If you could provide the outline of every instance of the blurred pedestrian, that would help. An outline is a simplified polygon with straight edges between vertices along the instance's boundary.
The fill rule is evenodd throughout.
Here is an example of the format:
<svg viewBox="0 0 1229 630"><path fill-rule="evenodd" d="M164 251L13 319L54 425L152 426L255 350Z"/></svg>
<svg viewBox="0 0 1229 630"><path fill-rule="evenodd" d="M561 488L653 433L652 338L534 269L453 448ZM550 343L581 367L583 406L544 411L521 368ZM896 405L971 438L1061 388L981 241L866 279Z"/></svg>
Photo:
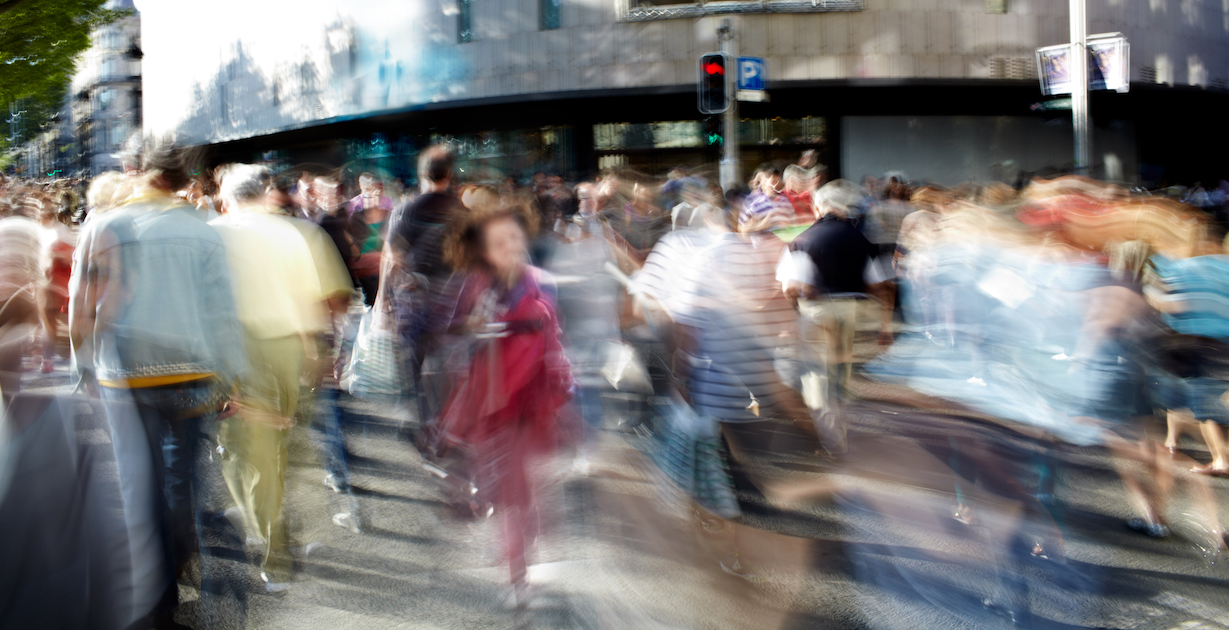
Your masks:
<svg viewBox="0 0 1229 630"><path fill-rule="evenodd" d="M45 280L42 271L42 235L38 223L19 213L0 215L0 390L6 403L21 387L22 354L32 331L38 326L39 318L38 298Z"/></svg>
<svg viewBox="0 0 1229 630"><path fill-rule="evenodd" d="M444 253L460 274L459 300L449 319L450 329L473 340L471 359L463 370L440 416L440 435L447 446L469 450L479 492L487 494L497 513L502 513L504 539L516 605L523 607L529 598L527 545L534 539L537 508L528 466L531 459L557 449L567 433L558 420L561 407L570 399L573 383L562 345L553 282L545 272L528 264L528 241L536 226L531 211L523 205L501 205L477 209L450 226Z"/></svg>
<svg viewBox="0 0 1229 630"><path fill-rule="evenodd" d="M224 240L238 315L244 331L244 346L252 369L240 383L242 402L219 426L219 443L223 451L222 472L231 494L243 515L248 532L260 541L260 575L268 592L279 592L289 587L293 572L283 505L290 428L298 409L301 373L306 356L317 354L313 335L323 329L327 301L312 253L299 230L274 207L267 204L267 195L273 180L265 167L239 164L222 170L221 191L227 214L211 223Z"/></svg>
<svg viewBox="0 0 1229 630"><path fill-rule="evenodd" d="M804 253L813 267L814 277L798 298L798 308L803 320L805 342L817 360L822 361L824 372L812 376L809 406L822 411L835 435L844 436L844 423L840 418L839 403L845 396L852 373L854 339L858 318L859 302L869 297L870 285L884 280L876 271L875 262L879 252L846 218L849 208L860 201L860 195L856 186L846 180L833 180L815 193L814 200L818 221L790 243L791 250ZM843 437L832 446L837 453L844 450Z"/></svg>
<svg viewBox="0 0 1229 630"><path fill-rule="evenodd" d="M132 561L130 610L133 628L176 628L172 618L179 601L176 582L199 543L200 508L206 496L195 470L196 455L210 422L248 371L222 240L193 207L174 196L191 181L184 152L168 138L134 142L125 164L140 164L134 197L122 206L94 218L79 236L70 286L69 327L77 369L88 382L96 382L109 420L117 462ZM214 592L205 574L203 592Z"/></svg>
<svg viewBox="0 0 1229 630"><path fill-rule="evenodd" d="M392 199L384 194L384 182L374 175L366 172L359 176L360 194L348 201L349 225L352 238L358 247L358 257L353 267L357 281L363 292L365 305L372 306L379 288L380 263L390 216L393 209Z"/></svg>
<svg viewBox="0 0 1229 630"><path fill-rule="evenodd" d="M445 145L433 145L423 150L416 161L421 193L412 200L396 208L392 217L386 243L387 265L385 280L393 306L397 329L408 357L409 371L413 382L420 428L427 431L441 400L431 396L423 377L423 367L433 349L434 332L438 330L435 314L444 307L444 292L451 270L443 255L444 234L448 224L466 213L465 207L451 191L456 159L455 154ZM430 440L423 434L422 447Z"/></svg>
<svg viewBox="0 0 1229 630"><path fill-rule="evenodd" d="M756 171L752 186L753 190L745 199L739 219L740 224L755 220L764 221L773 226L783 226L794 222L795 210L789 199L781 194L784 188L781 169L769 164L763 164Z"/></svg>
<svg viewBox="0 0 1229 630"><path fill-rule="evenodd" d="M42 264L46 281L42 283L39 299L39 312L42 323L42 353L41 372L48 373L54 369L53 359L58 349L58 334L60 317L67 314L69 280L71 275L73 250L75 246L75 237L66 225L58 219L61 215L49 204L44 204L39 210L39 222L42 229Z"/></svg>

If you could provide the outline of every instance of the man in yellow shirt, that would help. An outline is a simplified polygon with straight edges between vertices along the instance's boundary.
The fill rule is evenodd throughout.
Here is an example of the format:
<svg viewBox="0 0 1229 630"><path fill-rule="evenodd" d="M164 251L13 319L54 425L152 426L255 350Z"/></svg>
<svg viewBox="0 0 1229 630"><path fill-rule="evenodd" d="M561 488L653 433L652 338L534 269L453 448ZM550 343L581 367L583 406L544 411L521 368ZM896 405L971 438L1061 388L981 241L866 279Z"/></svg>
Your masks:
<svg viewBox="0 0 1229 630"><path fill-rule="evenodd" d="M242 512L250 536L255 536L262 546L261 575L270 593L287 589L293 574L293 562L289 553L286 528L282 514L289 430L299 405L300 379L305 357L316 355L315 335L329 326L327 303L338 294L352 290L339 257L333 252L334 261L318 260L299 227L266 202L272 176L263 166L231 165L221 175L221 194L227 214L211 222L225 243L238 316L245 335L245 345L252 370L241 386L242 402L234 416L227 418L219 429L219 440L224 450L223 475L233 497ZM344 286L339 286L338 277L345 277Z"/></svg>

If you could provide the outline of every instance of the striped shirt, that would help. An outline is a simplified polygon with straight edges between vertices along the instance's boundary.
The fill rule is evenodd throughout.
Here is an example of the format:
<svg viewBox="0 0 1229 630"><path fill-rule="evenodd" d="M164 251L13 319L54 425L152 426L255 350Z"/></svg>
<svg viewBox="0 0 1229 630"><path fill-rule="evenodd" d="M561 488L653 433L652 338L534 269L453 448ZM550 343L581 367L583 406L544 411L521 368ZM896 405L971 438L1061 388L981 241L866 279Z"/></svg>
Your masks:
<svg viewBox="0 0 1229 630"><path fill-rule="evenodd" d="M770 198L763 191L756 190L746 197L739 219L740 224L744 224L752 220L763 219L768 219L767 226L792 224L796 217L794 206L784 194L778 194Z"/></svg>
<svg viewBox="0 0 1229 630"><path fill-rule="evenodd" d="M1170 291L1165 301L1182 303L1179 312L1165 315L1165 321L1175 331L1182 334L1214 338L1229 342L1229 256L1219 255L1208 255L1174 260L1155 255L1152 260L1158 274Z"/></svg>
<svg viewBox="0 0 1229 630"><path fill-rule="evenodd" d="M634 276L628 294L645 294L657 299L675 322L698 329L697 354L691 374L690 393L697 412L727 422L747 422L781 413L786 408L777 404L795 393L778 377L774 363L781 349L793 348L798 342L797 316L775 279L776 267L786 245L773 235L741 235L700 230L687 230L666 235L655 247L642 270ZM754 400L760 407L759 417L749 407Z"/></svg>

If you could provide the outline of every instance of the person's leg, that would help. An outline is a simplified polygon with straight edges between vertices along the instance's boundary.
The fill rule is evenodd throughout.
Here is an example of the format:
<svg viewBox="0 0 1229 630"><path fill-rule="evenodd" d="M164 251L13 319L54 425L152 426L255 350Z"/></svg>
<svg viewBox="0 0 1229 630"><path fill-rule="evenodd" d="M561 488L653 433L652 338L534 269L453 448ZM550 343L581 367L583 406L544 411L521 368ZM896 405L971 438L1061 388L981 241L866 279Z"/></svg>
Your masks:
<svg viewBox="0 0 1229 630"><path fill-rule="evenodd" d="M165 467L165 482L163 488L168 508L170 521L170 535L175 574L180 575L189 559L199 548L196 525L197 519L195 490L197 449L201 438L199 427L204 418L195 417L182 419L173 418L165 421L162 450Z"/></svg>
<svg viewBox="0 0 1229 630"><path fill-rule="evenodd" d="M526 461L528 454L524 431L513 428L493 437L485 450L495 460L491 463L498 476L495 480L498 509L502 511L504 539L512 584L518 588L518 600L527 584L527 567L526 540L530 536L529 525L530 514L533 508Z"/></svg>
<svg viewBox="0 0 1229 630"><path fill-rule="evenodd" d="M36 301L30 291L22 291L11 296L6 300L0 300L0 389L6 402L20 390L21 384L22 354L25 349L31 329L37 325Z"/></svg>
<svg viewBox="0 0 1229 630"><path fill-rule="evenodd" d="M1206 466L1196 468L1195 471L1202 472L1229 473L1229 458L1227 458L1225 433L1220 424L1213 420L1204 420L1200 425L1201 431L1212 456L1212 461Z"/></svg>
<svg viewBox="0 0 1229 630"><path fill-rule="evenodd" d="M51 287L43 287L38 290L38 313L40 324L40 330L38 336L38 346L41 353L41 362L40 369L43 373L52 372L57 334L57 317L60 305L54 303Z"/></svg>
<svg viewBox="0 0 1229 630"><path fill-rule="evenodd" d="M589 469L589 461L592 455L597 451L604 414L601 389L592 385L578 387L576 394L576 399L583 421L583 437L579 444L575 463L578 470L587 473Z"/></svg>
<svg viewBox="0 0 1229 630"><path fill-rule="evenodd" d="M1165 522L1164 507L1158 500L1158 495L1154 490L1151 460L1145 457L1144 453L1150 451L1146 438L1135 444L1131 444L1117 436L1109 436L1106 443L1107 447L1114 456L1113 461L1131 503L1133 503L1140 518L1128 521L1129 526L1136 530L1154 537L1162 537L1168 534L1168 528ZM1145 469L1140 471L1141 466Z"/></svg>
<svg viewBox="0 0 1229 630"><path fill-rule="evenodd" d="M806 405L812 410L825 410L830 404L829 347L830 340L823 325L823 312L819 302L800 300L799 305L800 317L799 321L800 333L806 361L813 368L804 372L802 379L802 392Z"/></svg>
<svg viewBox="0 0 1229 630"><path fill-rule="evenodd" d="M852 377L852 371L854 359L854 341L858 318L859 300L840 300L835 305L835 328L837 335L838 351L837 351L839 395L843 398L847 393L848 385Z"/></svg>
<svg viewBox="0 0 1229 630"><path fill-rule="evenodd" d="M111 440L115 455L131 564L131 582L126 589L126 600L120 607L128 611L127 622L131 623L152 613L170 584L170 573L165 561L164 544L159 509L161 503L158 467L161 463L159 436L148 437L146 425L130 390L101 387L100 391L111 434Z"/></svg>
<svg viewBox="0 0 1229 630"><path fill-rule="evenodd" d="M1177 449L1178 441L1182 433L1187 430L1196 428L1200 425L1195 419L1189 409L1181 410L1169 410L1167 413L1167 432L1164 445L1172 451Z"/></svg>
<svg viewBox="0 0 1229 630"><path fill-rule="evenodd" d="M255 481L246 489L252 510L253 520L262 548L260 567L263 577L267 583L288 583L293 576L293 562L289 553L288 534L283 517L284 484L287 461L288 430L261 424L252 424L246 431L247 464L255 474Z"/></svg>
<svg viewBox="0 0 1229 630"><path fill-rule="evenodd" d="M253 510L265 547L261 567L263 576L268 583L288 583L293 575L293 564L289 551L288 533L283 516L283 504L289 440L289 421L297 411L300 387L299 378L303 357L302 340L296 336L256 342L258 349L254 354L261 359L255 364L264 366L270 379L264 382L274 387L253 400L253 406L286 421L286 426L275 426L259 422L248 429L249 464L258 471L258 481L251 490Z"/></svg>
<svg viewBox="0 0 1229 630"><path fill-rule="evenodd" d="M339 403L341 392L332 382L326 380L317 390L315 412L312 424L322 433L322 460L331 481L330 486L337 492L349 492L350 484L350 477L347 463L344 436L344 411Z"/></svg>
<svg viewBox="0 0 1229 630"><path fill-rule="evenodd" d="M218 426L218 434L217 438L221 453L220 470L232 500L242 516L244 531L240 532L245 539L254 535L255 519L248 489L256 482L254 469L247 464L246 447L248 425L241 416L234 415L219 421Z"/></svg>

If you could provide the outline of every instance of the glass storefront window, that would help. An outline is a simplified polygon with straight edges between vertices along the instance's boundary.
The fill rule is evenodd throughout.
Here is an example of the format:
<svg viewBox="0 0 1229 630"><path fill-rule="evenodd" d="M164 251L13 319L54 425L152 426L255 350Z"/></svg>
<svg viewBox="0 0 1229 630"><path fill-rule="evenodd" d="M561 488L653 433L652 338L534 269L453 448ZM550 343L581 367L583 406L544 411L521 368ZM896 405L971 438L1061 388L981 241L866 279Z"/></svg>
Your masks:
<svg viewBox="0 0 1229 630"><path fill-rule="evenodd" d="M650 123L606 123L594 125L594 149L598 151L616 151L626 149L650 149L702 147L702 123L698 121L671 121Z"/></svg>
<svg viewBox="0 0 1229 630"><path fill-rule="evenodd" d="M740 126L740 143L744 145L807 145L823 143L827 136L826 118L818 117L805 117L800 119L785 119L781 118L763 119L742 119Z"/></svg>
<svg viewBox="0 0 1229 630"><path fill-rule="evenodd" d="M499 131L486 131L472 134L432 135L431 143L447 143L457 155L457 175L460 182L497 184L510 176L522 182L527 181L535 172L556 173L569 177L576 173L577 165L573 145L572 128L565 126L552 126L543 128Z"/></svg>
<svg viewBox="0 0 1229 630"><path fill-rule="evenodd" d="M594 150L599 151L617 151L633 149L703 148L703 123L699 121L672 121L648 123L605 123L594 125ZM744 119L740 121L740 145L810 145L823 143L827 136L827 123L824 117L806 117L799 119Z"/></svg>

